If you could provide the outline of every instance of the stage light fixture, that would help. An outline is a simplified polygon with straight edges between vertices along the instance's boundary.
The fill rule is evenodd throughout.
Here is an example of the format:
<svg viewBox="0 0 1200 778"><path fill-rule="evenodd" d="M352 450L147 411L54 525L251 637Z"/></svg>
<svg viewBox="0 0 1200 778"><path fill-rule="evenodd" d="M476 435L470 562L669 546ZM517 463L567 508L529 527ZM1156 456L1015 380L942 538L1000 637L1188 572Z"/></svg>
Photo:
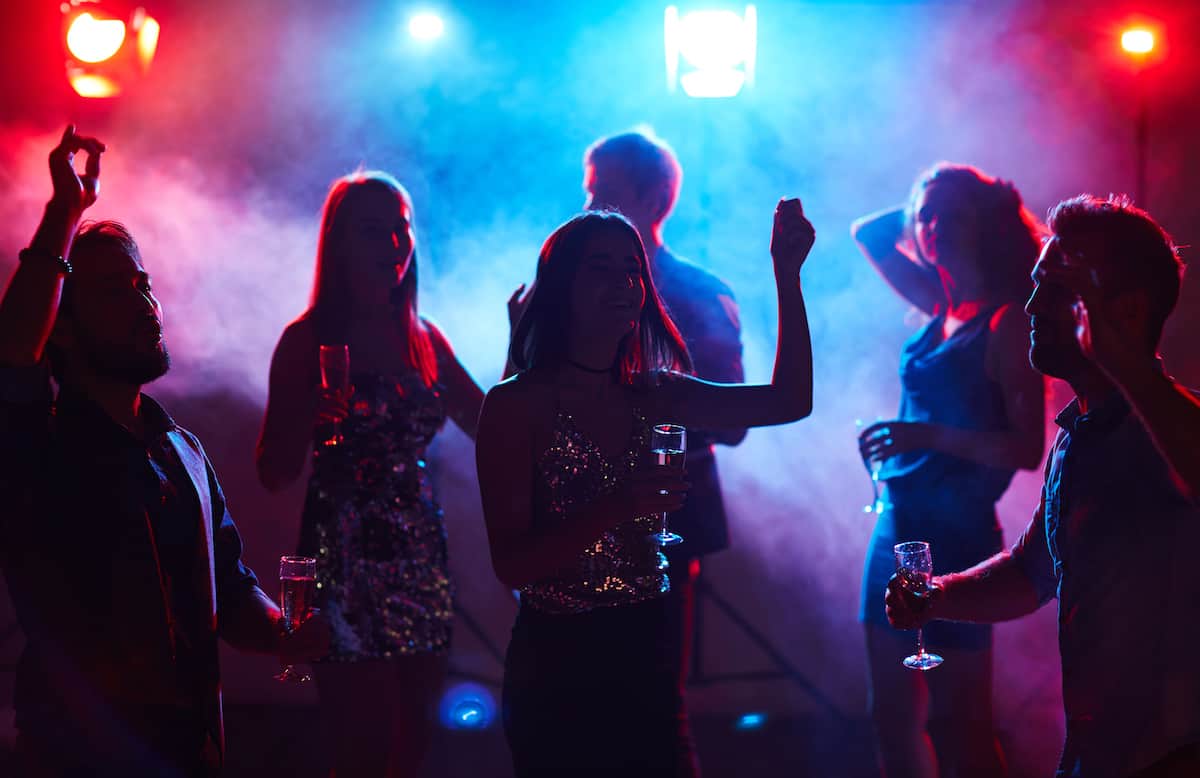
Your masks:
<svg viewBox="0 0 1200 778"><path fill-rule="evenodd" d="M410 16L408 27L409 33L412 38L422 41L431 41L442 37L445 31L445 24L443 19L435 13L429 12L420 12Z"/></svg>
<svg viewBox="0 0 1200 778"><path fill-rule="evenodd" d="M767 714L759 712L753 712L741 715L735 722L735 729L741 731L754 730L762 728L767 720Z"/></svg>
<svg viewBox="0 0 1200 778"><path fill-rule="evenodd" d="M67 36L67 44L68 52L80 61L88 63L97 63L111 58L120 48L124 42L126 31L124 22L116 19L105 19L93 17L90 12L83 12L75 17L68 27Z"/></svg>
<svg viewBox="0 0 1200 778"><path fill-rule="evenodd" d="M485 729L491 725L496 715L496 705L494 697L485 687L475 683L463 682L451 686L443 695L439 708L439 718L443 726L449 729Z"/></svg>
<svg viewBox="0 0 1200 778"><path fill-rule="evenodd" d="M136 78L145 73L154 58L161 29L159 23L140 6L128 12L115 4L89 0L70 0L59 5L63 16L64 42L67 57L66 70L69 83L80 97L102 98L117 96Z"/></svg>
<svg viewBox="0 0 1200 778"><path fill-rule="evenodd" d="M1140 55L1149 54L1155 49L1155 37L1152 31L1144 28L1132 28L1124 31L1121 36L1121 48L1128 53Z"/></svg>
<svg viewBox="0 0 1200 778"><path fill-rule="evenodd" d="M726 98L735 96L745 87L753 86L755 76L757 48L757 13L755 5L747 5L741 15L731 10L693 10L681 13L677 6L667 6L664 17L664 36L668 90L673 91L680 86L688 96L699 98Z"/></svg>
<svg viewBox="0 0 1200 778"><path fill-rule="evenodd" d="M1136 107L1134 134L1136 158L1134 170L1135 176L1134 199L1140 207L1147 208L1150 129L1150 94L1149 81L1153 68L1165 60L1165 28L1161 22L1152 18L1143 17L1139 18L1127 18L1120 29L1119 44L1132 73L1131 90L1129 96Z"/></svg>

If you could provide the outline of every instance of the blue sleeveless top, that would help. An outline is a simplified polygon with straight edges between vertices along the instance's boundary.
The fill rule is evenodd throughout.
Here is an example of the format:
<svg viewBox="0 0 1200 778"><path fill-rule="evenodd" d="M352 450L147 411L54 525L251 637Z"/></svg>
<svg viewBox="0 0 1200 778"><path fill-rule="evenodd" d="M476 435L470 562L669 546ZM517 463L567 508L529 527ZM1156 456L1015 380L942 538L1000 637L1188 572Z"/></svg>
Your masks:
<svg viewBox="0 0 1200 778"><path fill-rule="evenodd" d="M947 340L942 337L945 315L936 316L904 344L900 361L901 401L898 419L906 421L928 422L966 430L997 431L1009 428L1001 387L987 376L985 361L990 322L998 308L990 308L963 324ZM925 501L936 495L959 501L994 503L1003 495L1015 473L1012 469L991 467L938 451L916 450L895 456L883 462L879 478L887 483L890 498L897 504Z"/></svg>

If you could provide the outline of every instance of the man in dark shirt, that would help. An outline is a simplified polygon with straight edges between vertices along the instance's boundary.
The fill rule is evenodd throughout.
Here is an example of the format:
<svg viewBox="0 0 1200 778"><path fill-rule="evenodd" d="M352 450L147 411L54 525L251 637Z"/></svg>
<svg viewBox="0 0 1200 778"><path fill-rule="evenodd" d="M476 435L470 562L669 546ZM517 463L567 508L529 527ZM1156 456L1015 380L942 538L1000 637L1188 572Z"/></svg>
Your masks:
<svg viewBox="0 0 1200 778"><path fill-rule="evenodd" d="M224 756L217 646L218 635L239 648L301 659L323 655L328 638L327 624L316 618L288 636L280 629L279 611L241 561L241 541L212 468L197 438L179 427L140 387L165 373L170 362L162 337L162 313L132 236L116 222L100 222L78 230L81 213L96 200L102 144L68 128L49 158L54 192L29 248L25 250L0 304L0 560L27 644L18 666L15 696L20 757L31 775L204 775L219 769ZM88 155L83 176L74 170L75 153Z"/></svg>
<svg viewBox="0 0 1200 778"><path fill-rule="evenodd" d="M1200 775L1200 582L1194 558L1200 535L1200 401L1166 375L1156 355L1162 329L1180 294L1181 265L1170 239L1151 217L1122 198L1081 196L1058 204L1049 217L1052 233L1034 270L1036 288L1025 309L1032 317L1031 362L1040 372L1067 380L1077 396L1055 419L1060 428L1048 458L1042 499L1027 529L1012 548L962 573L936 577L927 597L917 598L892 577L885 603L893 626L908 630L934 619L993 622L1021 617L1057 597L1067 737L1058 773L1063 778L1168 778Z"/></svg>
<svg viewBox="0 0 1200 778"><path fill-rule="evenodd" d="M662 241L663 226L677 200L682 174L674 153L664 142L645 133L636 131L599 139L585 152L584 162L585 209L609 208L623 213L638 230L650 262L652 278L668 312L686 342L699 378L720 383L740 383L744 380L738 311L731 289L716 276L672 253ZM665 549L670 563L672 614L677 621L680 684L686 681L690 645L694 582L700 571L699 557L729 547L728 529L713 449L713 444L737 445L745 436L745 430L702 431L689 429L686 465L691 488L684 508L670 515L670 529L685 538L682 544Z"/></svg>

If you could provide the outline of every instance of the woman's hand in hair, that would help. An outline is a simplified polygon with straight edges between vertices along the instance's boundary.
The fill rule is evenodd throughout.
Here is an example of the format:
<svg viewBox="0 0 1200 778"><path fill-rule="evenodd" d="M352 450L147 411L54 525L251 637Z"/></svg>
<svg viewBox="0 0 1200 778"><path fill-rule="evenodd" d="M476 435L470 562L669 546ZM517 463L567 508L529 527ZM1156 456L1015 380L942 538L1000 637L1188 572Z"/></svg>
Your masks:
<svg viewBox="0 0 1200 778"><path fill-rule="evenodd" d="M527 291L526 286L523 282L513 293L507 301L507 309L510 328L510 332L515 331L516 327L529 304L532 298L535 285L530 285Z"/></svg>
<svg viewBox="0 0 1200 778"><path fill-rule="evenodd" d="M101 153L106 149L105 145L97 139L76 134L74 124L66 126L59 143L49 154L49 165L53 187L52 205L62 208L75 220L96 201L98 195ZM81 176L74 167L74 156L80 151L86 151L85 172Z"/></svg>
<svg viewBox="0 0 1200 778"><path fill-rule="evenodd" d="M804 215L800 199L780 199L775 212L773 229L770 248L777 276L781 278L792 278L798 274L815 241L815 231L813 226Z"/></svg>

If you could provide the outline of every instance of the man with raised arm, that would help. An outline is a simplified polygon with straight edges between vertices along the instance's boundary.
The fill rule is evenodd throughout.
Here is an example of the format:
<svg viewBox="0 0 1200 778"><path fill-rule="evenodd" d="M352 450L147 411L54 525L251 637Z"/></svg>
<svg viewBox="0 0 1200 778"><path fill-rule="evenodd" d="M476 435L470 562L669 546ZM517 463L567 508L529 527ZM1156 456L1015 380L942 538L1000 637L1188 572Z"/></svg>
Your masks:
<svg viewBox="0 0 1200 778"><path fill-rule="evenodd" d="M1031 363L1041 372L1068 381L1077 396L1055 419L1060 429L1047 461L1042 499L1028 527L1013 547L964 572L936 577L928 597L914 597L895 576L889 583L885 604L893 627L911 630L933 619L990 622L1019 618L1057 597L1067 739L1057 775L1066 778L1169 778L1200 775L1200 580L1195 569L1200 539L1200 401L1166 374L1156 354L1163 327L1178 299L1182 266L1170 238L1149 215L1122 197L1103 199L1085 195L1059 203L1049 216L1050 237L1034 270L1036 288L1025 309L1031 317Z"/></svg>
<svg viewBox="0 0 1200 778"><path fill-rule="evenodd" d="M140 388L168 371L162 313L133 237L120 223L106 221L80 226L81 214L96 200L103 144L68 127L49 157L53 193L29 247L24 249L0 305L0 561L26 642L17 671L15 698L19 761L30 775L196 776L218 771L224 757L217 637L243 649L303 660L324 654L328 626L318 617L288 635L280 629L280 612L241 560L242 544L212 467L196 437L180 427ZM86 154L85 174L75 172L74 155Z"/></svg>

